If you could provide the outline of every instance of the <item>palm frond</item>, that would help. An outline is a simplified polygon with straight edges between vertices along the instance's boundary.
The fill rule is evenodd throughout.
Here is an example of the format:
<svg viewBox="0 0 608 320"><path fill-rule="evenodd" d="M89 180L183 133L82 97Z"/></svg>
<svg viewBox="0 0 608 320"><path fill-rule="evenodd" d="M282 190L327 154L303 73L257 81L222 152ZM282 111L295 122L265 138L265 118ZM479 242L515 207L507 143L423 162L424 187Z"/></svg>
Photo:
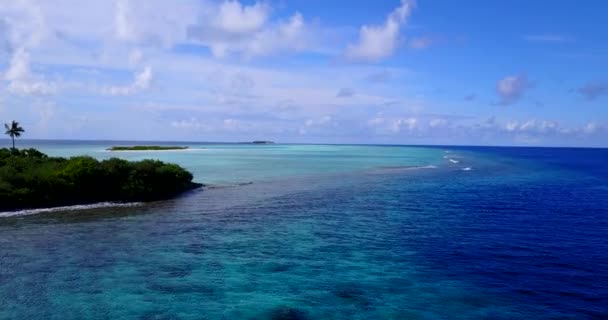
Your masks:
<svg viewBox="0 0 608 320"><path fill-rule="evenodd" d="M25 130L21 127L19 126L19 122L13 120L10 124L10 125L5 123L4 126L6 130L5 134L10 136L11 138L20 137L23 132L24 134Z"/></svg>

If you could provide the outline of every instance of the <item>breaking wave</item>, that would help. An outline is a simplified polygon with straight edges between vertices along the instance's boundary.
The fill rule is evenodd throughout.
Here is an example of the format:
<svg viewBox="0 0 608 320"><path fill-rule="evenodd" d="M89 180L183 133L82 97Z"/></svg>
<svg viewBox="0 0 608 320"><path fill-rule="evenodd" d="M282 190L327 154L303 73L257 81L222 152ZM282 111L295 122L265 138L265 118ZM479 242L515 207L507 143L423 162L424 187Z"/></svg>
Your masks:
<svg viewBox="0 0 608 320"><path fill-rule="evenodd" d="M23 216L47 213L66 211L74 211L91 209L104 208L131 207L135 207L144 204L140 202L123 203L109 202L102 202L100 203L91 204L83 205L79 205L56 207L49 208L29 209L13 211L0 212L0 217L6 217Z"/></svg>

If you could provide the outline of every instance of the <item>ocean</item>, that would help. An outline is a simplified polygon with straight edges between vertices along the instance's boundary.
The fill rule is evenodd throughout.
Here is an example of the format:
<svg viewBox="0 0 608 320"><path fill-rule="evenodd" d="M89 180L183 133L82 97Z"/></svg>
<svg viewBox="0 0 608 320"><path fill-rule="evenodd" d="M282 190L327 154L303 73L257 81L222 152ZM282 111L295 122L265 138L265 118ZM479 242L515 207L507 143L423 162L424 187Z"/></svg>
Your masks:
<svg viewBox="0 0 608 320"><path fill-rule="evenodd" d="M195 180L208 186L172 200L149 203L115 204L0 213L0 319L608 319L608 149L337 145L268 145L184 143L190 150L150 152L108 152L106 147L137 142L17 141L19 147L35 147L52 156L90 155L100 159L116 156L131 160L151 158L177 163L194 173ZM138 143L172 145L176 143Z"/></svg>

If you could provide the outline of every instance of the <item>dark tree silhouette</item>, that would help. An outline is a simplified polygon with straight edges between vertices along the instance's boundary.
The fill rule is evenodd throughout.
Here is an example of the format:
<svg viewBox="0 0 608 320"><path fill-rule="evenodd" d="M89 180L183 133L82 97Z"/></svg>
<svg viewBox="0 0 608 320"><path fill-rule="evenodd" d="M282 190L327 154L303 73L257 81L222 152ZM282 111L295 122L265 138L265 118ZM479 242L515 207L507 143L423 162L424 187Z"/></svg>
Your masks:
<svg viewBox="0 0 608 320"><path fill-rule="evenodd" d="M6 130L5 134L10 136L12 140L12 148L14 151L15 147L15 138L19 138L25 131L22 127L19 126L19 123L13 120L10 125L5 123L4 125Z"/></svg>

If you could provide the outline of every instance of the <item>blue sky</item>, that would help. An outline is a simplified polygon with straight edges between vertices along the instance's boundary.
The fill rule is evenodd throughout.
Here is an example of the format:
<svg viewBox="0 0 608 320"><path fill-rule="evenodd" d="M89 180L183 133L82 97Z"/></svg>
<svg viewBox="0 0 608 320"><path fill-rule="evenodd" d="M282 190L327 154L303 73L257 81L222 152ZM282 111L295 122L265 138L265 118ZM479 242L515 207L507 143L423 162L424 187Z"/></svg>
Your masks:
<svg viewBox="0 0 608 320"><path fill-rule="evenodd" d="M17 0L3 3L0 9L0 121L18 120L26 127L28 138L79 139L226 141L271 140L285 142L582 146L608 146L608 28L603 28L608 5L603 1L570 2L566 1L396 1L308 1L102 0L88 1L86 6L75 0Z"/></svg>

